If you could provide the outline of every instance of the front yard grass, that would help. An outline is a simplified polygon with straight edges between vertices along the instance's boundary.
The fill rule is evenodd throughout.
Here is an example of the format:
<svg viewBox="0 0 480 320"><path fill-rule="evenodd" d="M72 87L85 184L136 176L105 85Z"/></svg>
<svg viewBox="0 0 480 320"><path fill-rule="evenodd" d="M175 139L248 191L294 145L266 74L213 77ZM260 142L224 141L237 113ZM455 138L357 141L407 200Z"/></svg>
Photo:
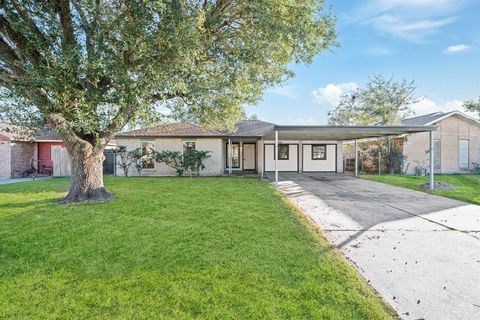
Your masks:
<svg viewBox="0 0 480 320"><path fill-rule="evenodd" d="M110 178L105 179L107 188L116 193L116 199L107 203L60 206L56 202L66 192L69 182L66 178L0 186L0 318L40 319L44 318L203 319L390 319L396 317L366 283L338 253L267 184L256 179L234 178Z"/></svg>
<svg viewBox="0 0 480 320"><path fill-rule="evenodd" d="M480 205L480 175L435 175L435 180L446 182L454 186L453 190L439 190L432 192L435 194L463 201L475 204ZM361 175L362 178L416 190L420 190L419 185L428 182L429 178L428 176L418 177L420 176L380 175L382 176L374 175Z"/></svg>

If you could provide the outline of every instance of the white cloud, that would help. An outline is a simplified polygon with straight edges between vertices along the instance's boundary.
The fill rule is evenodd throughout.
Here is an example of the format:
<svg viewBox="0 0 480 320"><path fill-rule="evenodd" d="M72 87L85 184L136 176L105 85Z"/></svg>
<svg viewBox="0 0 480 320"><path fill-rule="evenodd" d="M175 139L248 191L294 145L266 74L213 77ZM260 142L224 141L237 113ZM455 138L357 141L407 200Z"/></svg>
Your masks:
<svg viewBox="0 0 480 320"><path fill-rule="evenodd" d="M446 52L454 53L466 50L470 48L470 46L463 44L457 44L459 45L454 45L447 47Z"/></svg>
<svg viewBox="0 0 480 320"><path fill-rule="evenodd" d="M388 14L383 14L371 19L370 22L376 29L383 33L389 34L397 37L416 42L424 41L427 36L438 32L440 28L449 24L456 20L456 17L436 18L418 19L406 18Z"/></svg>
<svg viewBox="0 0 480 320"><path fill-rule="evenodd" d="M330 106L337 106L339 102L342 95L348 92L355 90L359 87L357 83L353 82L347 82L349 83L335 84L331 83L324 87L319 88L311 92L314 102L321 104L327 104Z"/></svg>
<svg viewBox="0 0 480 320"><path fill-rule="evenodd" d="M370 0L365 4L360 12L359 18L365 23L371 25L381 33L408 40L414 42L424 42L432 35L438 32L444 27L454 22L457 18L458 13L465 5L470 0Z"/></svg>
<svg viewBox="0 0 480 320"><path fill-rule="evenodd" d="M415 112L415 116L418 116L431 113L438 112L444 112L459 111L467 114L472 116L476 116L472 113L467 111L463 106L463 101L455 99L456 100L449 101L444 104L440 105L429 99L424 98L412 106L412 110Z"/></svg>
<svg viewBox="0 0 480 320"><path fill-rule="evenodd" d="M460 2L457 0L376 0L371 2L372 9L375 9L379 11L391 10L394 9L399 10L403 10L407 9L409 10L414 9L427 8L430 10L446 10L450 9Z"/></svg>

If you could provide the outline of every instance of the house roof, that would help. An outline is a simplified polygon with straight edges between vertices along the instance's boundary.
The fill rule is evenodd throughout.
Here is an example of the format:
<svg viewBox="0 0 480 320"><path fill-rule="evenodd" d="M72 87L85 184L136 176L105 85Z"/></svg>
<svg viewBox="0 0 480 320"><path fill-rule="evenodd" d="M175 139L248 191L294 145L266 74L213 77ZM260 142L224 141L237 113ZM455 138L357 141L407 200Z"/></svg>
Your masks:
<svg viewBox="0 0 480 320"><path fill-rule="evenodd" d="M407 125L431 125L449 117L453 116L457 116L475 124L480 126L480 121L477 120L471 117L466 114L456 110L447 113L443 112L437 112L433 113L405 119L402 122L402 124Z"/></svg>
<svg viewBox="0 0 480 320"><path fill-rule="evenodd" d="M45 126L37 131L37 133L33 138L28 135L29 131L24 128L26 127L20 127L5 123L0 123L0 139L4 140L17 141L62 141L59 135L48 126Z"/></svg>
<svg viewBox="0 0 480 320"><path fill-rule="evenodd" d="M439 119L445 116L445 112L434 112L436 113L432 113L424 115L414 117L405 119L402 122L402 124L407 125L426 125L435 122Z"/></svg>
<svg viewBox="0 0 480 320"><path fill-rule="evenodd" d="M275 130L278 130L278 136L280 140L303 140L348 140L370 138L385 136L396 136L404 134L434 131L438 128L434 126L414 125L378 126L307 126L285 125L276 125L272 131L263 135L263 139L273 140L275 137Z"/></svg>
<svg viewBox="0 0 480 320"><path fill-rule="evenodd" d="M197 125L189 123L183 123L175 123L160 125L143 129L132 130L127 132L119 133L115 138L142 137L180 137L184 136L193 137L198 137L225 136L225 134L221 132L207 129L207 128Z"/></svg>
<svg viewBox="0 0 480 320"><path fill-rule="evenodd" d="M266 133L273 130L275 126L275 124L259 120L243 120L237 123L235 132L230 135L236 136L249 137L247 136L254 137L258 137L262 136Z"/></svg>
<svg viewBox="0 0 480 320"><path fill-rule="evenodd" d="M244 120L237 123L234 133L225 133L217 131L212 131L198 125L186 123L179 123L167 124L144 129L134 130L118 134L116 138L180 137L221 137L225 138L229 137L233 138L238 137L253 137L269 139L273 139L275 135L275 130L278 130L280 139L307 139L311 140L326 139L346 140L366 138L422 132L436 130L436 126L412 125L386 126L302 126L280 125L258 120Z"/></svg>

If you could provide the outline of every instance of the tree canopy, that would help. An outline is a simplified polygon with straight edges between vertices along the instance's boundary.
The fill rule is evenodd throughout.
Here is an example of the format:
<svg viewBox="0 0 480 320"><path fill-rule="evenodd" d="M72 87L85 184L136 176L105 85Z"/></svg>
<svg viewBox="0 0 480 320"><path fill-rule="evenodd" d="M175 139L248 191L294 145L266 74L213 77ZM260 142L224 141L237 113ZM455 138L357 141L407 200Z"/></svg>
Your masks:
<svg viewBox="0 0 480 320"><path fill-rule="evenodd" d="M314 56L335 44L334 18L327 13L322 0L266 0L250 1L228 0L54 0L47 1L26 0L0 0L0 114L11 123L32 126L48 122L61 136L72 158L73 186L84 184L94 166L98 167L102 160L100 153L114 134L130 123L155 121L163 114L172 118L188 120L219 129L232 129L234 123L244 117L242 105L257 103L266 88L279 84L294 74L288 67L290 63L311 62ZM103 180L96 178L95 190L103 190ZM94 187L83 186L83 195Z"/></svg>
<svg viewBox="0 0 480 320"><path fill-rule="evenodd" d="M336 108L328 113L329 119L329 124L334 125L391 125L400 124L403 119L413 113L410 107L420 99L415 95L416 87L414 81L402 80L398 81L393 78L386 78L381 75L374 75L369 81L365 88L361 88L345 94L341 98L339 104Z"/></svg>
<svg viewBox="0 0 480 320"><path fill-rule="evenodd" d="M1 85L6 89L1 94L8 99L6 116L13 122L51 121L56 129L69 128L81 138L108 137L129 122L150 120L166 110L169 116L198 122L218 128L231 128L235 122L243 117L243 103L255 104L267 87L280 83L293 74L287 67L290 62L310 62L313 56L335 43L334 20L323 12L323 2L313 0L300 2L285 0L239 1L196 1L168 0L146 1L57 0L53 1L3 0L0 15Z"/></svg>
<svg viewBox="0 0 480 320"><path fill-rule="evenodd" d="M470 100L464 102L464 108L469 111L477 114L477 118L480 119L480 99L479 97L478 101Z"/></svg>

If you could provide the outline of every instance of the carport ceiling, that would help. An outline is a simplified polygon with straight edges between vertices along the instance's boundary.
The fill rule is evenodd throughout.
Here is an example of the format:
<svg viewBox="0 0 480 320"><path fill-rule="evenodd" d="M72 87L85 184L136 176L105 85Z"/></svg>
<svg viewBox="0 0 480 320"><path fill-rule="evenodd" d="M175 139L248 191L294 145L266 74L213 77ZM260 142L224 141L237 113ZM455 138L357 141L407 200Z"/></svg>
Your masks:
<svg viewBox="0 0 480 320"><path fill-rule="evenodd" d="M277 130L279 140L348 140L388 136L399 136L397 135L434 131L438 130L436 126L304 126L276 125L273 130L268 132L263 135L263 138L267 140L275 140L275 130Z"/></svg>

